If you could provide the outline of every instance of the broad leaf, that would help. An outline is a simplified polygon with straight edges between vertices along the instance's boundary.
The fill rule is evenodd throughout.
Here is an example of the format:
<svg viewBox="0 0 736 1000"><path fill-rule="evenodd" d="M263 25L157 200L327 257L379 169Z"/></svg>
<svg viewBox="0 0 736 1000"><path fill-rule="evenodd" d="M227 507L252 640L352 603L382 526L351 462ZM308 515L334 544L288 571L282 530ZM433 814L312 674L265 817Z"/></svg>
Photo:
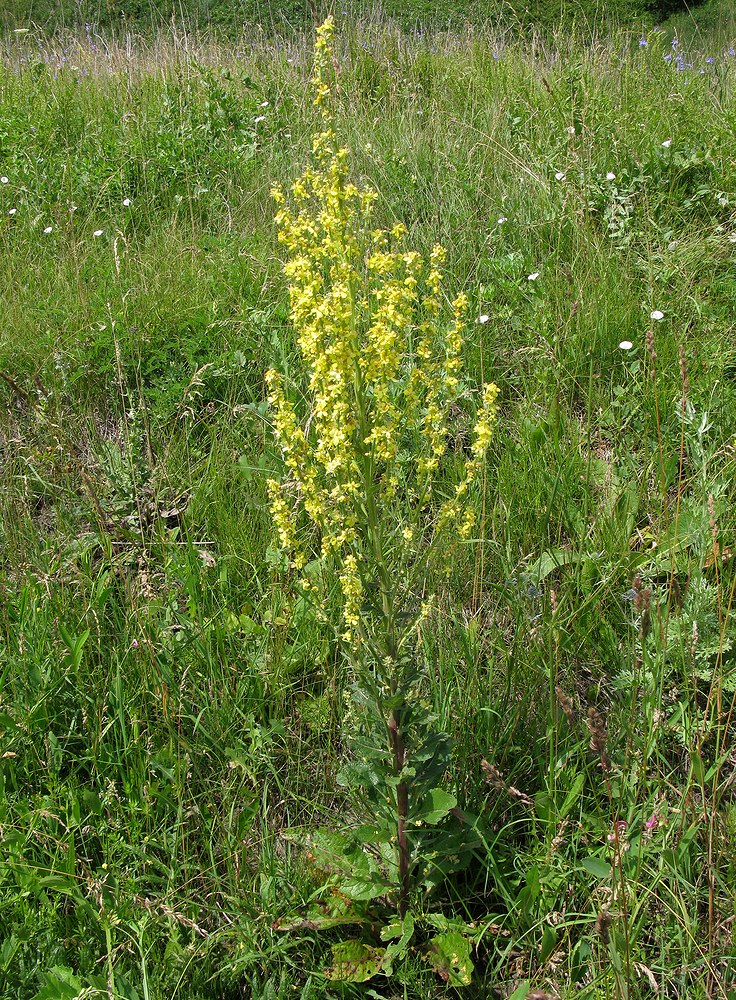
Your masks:
<svg viewBox="0 0 736 1000"><path fill-rule="evenodd" d="M410 815L410 821L417 825L433 825L439 822L449 814L452 809L456 807L457 803L455 796L439 788L433 788L422 797L417 810Z"/></svg>
<svg viewBox="0 0 736 1000"><path fill-rule="evenodd" d="M471 983L473 968L473 964L470 957L471 942L463 935L457 931L451 930L438 935L430 941L427 957L433 968L447 984L454 986L467 986Z"/></svg>
<svg viewBox="0 0 736 1000"><path fill-rule="evenodd" d="M544 928L541 948L540 953L540 961L543 965L554 951L557 945L558 940L557 933L551 925L545 924Z"/></svg>
<svg viewBox="0 0 736 1000"><path fill-rule="evenodd" d="M556 549L543 552L535 562L525 570L524 576L538 585L555 570L561 567L581 562L587 556L565 549Z"/></svg>
<svg viewBox="0 0 736 1000"><path fill-rule="evenodd" d="M389 944L386 950L387 958L392 961L405 953L410 944L414 934L415 926L414 916L408 912L402 921L397 920L381 929L381 941L392 941L392 939L399 938L393 943Z"/></svg>
<svg viewBox="0 0 736 1000"><path fill-rule="evenodd" d="M588 873L601 880L608 878L611 870L610 865L606 862L599 858L593 857L582 859L581 865Z"/></svg>
<svg viewBox="0 0 736 1000"><path fill-rule="evenodd" d="M292 915L276 921L272 926L274 930L283 931L304 930L322 930L345 925L360 925L367 922L368 918L365 912L355 907L352 900L336 892L335 894L311 906L304 915Z"/></svg>
<svg viewBox="0 0 736 1000"><path fill-rule="evenodd" d="M385 948L372 947L355 940L333 944L332 953L332 966L325 970L325 975L329 980L347 982L364 982L383 971L386 954Z"/></svg>
<svg viewBox="0 0 736 1000"><path fill-rule="evenodd" d="M560 811L560 817L563 818L567 816L577 801L580 795L585 782L585 775L583 771L576 775L572 786L568 791Z"/></svg>

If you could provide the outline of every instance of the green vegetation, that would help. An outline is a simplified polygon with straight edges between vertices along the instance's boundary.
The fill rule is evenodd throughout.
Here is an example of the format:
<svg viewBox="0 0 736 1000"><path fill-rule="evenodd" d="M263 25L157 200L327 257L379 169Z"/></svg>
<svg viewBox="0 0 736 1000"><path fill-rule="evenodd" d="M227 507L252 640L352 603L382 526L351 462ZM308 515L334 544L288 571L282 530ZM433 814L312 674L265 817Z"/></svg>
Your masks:
<svg viewBox="0 0 736 1000"><path fill-rule="evenodd" d="M564 25L590 32L606 26L651 25L673 15L694 12L696 17L702 5L710 9L709 20L728 18L730 5L718 0L610 0L606 4L596 0L469 0L383 0L378 4L372 0L349 0L339 5L318 0L176 0L93 0L6 0L0 16L0 27L11 28L33 25L51 31L60 29L83 30L85 24L107 31L147 30L169 26L172 20L195 29L210 29L217 33L236 34L246 25L259 24L266 30L289 31L302 28L329 12L372 20L388 16L409 29L418 25L459 26L469 22L479 25L489 20L512 30L547 30Z"/></svg>
<svg viewBox="0 0 736 1000"><path fill-rule="evenodd" d="M131 46L88 35L53 42L31 33L6 37L0 70L0 906L0 996L9 1000L452 996L728 997L736 987L732 916L736 897L733 714L736 679L733 564L736 409L736 184L733 38L702 39L698 51L652 32L586 48L576 42L508 44L485 29L417 35L344 21L336 38L335 132L350 150L349 175L377 192L375 227L406 226L406 245L428 258L436 242L446 246L445 290L470 298L458 402L452 406L438 491L450 497L471 451L483 383L497 383L499 412L469 539L431 566L411 597L434 595L416 637L415 714L442 741L405 908L392 878L374 892L386 855L365 821L374 787L359 771L379 742L357 719L336 574L316 609L277 544L266 483L288 475L274 434L265 371L279 370L298 409L305 389L269 189L301 177L320 116L305 96L313 38L223 46L173 32ZM341 984L336 976L368 974L379 963L371 983Z"/></svg>

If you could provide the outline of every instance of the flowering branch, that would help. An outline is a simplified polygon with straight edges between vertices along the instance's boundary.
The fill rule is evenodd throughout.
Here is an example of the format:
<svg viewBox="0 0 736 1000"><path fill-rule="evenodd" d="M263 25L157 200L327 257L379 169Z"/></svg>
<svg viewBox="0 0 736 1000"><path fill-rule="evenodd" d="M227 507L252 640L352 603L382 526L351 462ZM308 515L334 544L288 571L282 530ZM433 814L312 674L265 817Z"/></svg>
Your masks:
<svg viewBox="0 0 736 1000"><path fill-rule="evenodd" d="M404 915L409 899L411 788L406 733L405 675L400 666L403 649L422 616L413 597L414 586L438 545L470 537L474 526L473 491L477 485L496 418L497 386L485 385L469 456L451 496L442 500L440 483L448 447L450 407L459 394L467 297L461 293L452 302L447 320L442 285L443 247L435 246L427 260L405 246L406 228L399 222L390 231L369 228L376 192L354 185L348 178L348 151L337 144L330 108L331 48L333 25L331 17L318 29L312 85L323 128L313 136L311 164L291 187L290 199L276 186L278 236L288 255L283 269L289 281L291 316L308 383L309 412L300 416L288 397L283 376L274 370L266 374L276 437L289 473L288 482L268 481L272 515L280 542L297 572L309 561L298 526L308 523L318 530L321 563L336 568L342 598L340 635L360 677L370 684L373 709L382 719L391 756L391 782L399 879L399 914ZM308 592L314 585L305 574L301 584Z"/></svg>

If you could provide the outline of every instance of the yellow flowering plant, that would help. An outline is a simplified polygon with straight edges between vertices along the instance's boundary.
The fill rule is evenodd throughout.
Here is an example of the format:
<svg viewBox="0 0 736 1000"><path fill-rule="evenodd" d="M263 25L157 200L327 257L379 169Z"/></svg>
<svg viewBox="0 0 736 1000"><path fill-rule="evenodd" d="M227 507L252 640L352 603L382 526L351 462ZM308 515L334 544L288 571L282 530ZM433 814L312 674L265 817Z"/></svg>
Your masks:
<svg viewBox="0 0 736 1000"><path fill-rule="evenodd" d="M317 31L312 89L321 125L313 136L311 162L287 192L274 187L279 242L285 247L291 316L306 382L299 393L306 404L293 403L285 377L273 369L266 374L274 431L288 473L282 482L267 482L278 543L299 575L304 593L320 600L330 578L339 582L341 644L354 668L362 728L355 742L355 761L345 780L360 793L390 833L380 851L385 878L372 876L376 895L394 893L399 919L406 920L412 888L423 865L419 845L425 827L436 826L457 804L440 786L448 761L447 738L432 731L432 720L422 700L422 671L414 657L417 629L429 606L416 595L424 588L430 561L441 551L448 566L452 548L473 535L475 499L496 416L497 386L485 385L468 453L459 458L450 452L451 410L461 392L462 352L468 302L464 293L448 301L443 291L444 248L436 245L427 259L407 246L404 224L375 229L371 221L377 193L349 179L349 151L339 145L333 125L331 85L333 21L330 17ZM447 487L449 465L455 473L453 485Z"/></svg>

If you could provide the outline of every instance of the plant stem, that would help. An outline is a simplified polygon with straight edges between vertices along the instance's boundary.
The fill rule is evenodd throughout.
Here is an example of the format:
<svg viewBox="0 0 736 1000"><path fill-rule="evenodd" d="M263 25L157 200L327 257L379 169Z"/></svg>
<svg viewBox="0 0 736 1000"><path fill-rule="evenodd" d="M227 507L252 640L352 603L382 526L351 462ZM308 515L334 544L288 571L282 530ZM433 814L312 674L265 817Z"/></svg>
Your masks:
<svg viewBox="0 0 736 1000"><path fill-rule="evenodd" d="M408 786L406 781L399 781L396 791L397 805L397 847L399 874L398 916L403 920L407 912L409 899L409 849L406 828L408 817ZM393 711L390 718L389 727L394 758L394 768L396 776L399 777L404 767L405 755L405 748L400 726L400 715L399 711Z"/></svg>
<svg viewBox="0 0 736 1000"><path fill-rule="evenodd" d="M399 687L398 648L395 632L395 602L391 577L386 564L380 518L377 510L374 485L374 466L372 448L367 451L359 450L366 518L366 540L372 552L381 594L381 610L385 632L382 662L376 663L378 674L384 673L383 680L392 698L397 694ZM396 788L396 835L398 872L398 914L402 921L408 909L410 885L410 855L406 829L408 818L408 785L406 781L399 781ZM402 730L400 708L393 708L387 723L390 748L393 756L394 776L399 779L404 768L406 753ZM370 430L362 375L357 360L354 367L354 388L360 439L365 442ZM378 685L375 709L385 719L385 714Z"/></svg>

